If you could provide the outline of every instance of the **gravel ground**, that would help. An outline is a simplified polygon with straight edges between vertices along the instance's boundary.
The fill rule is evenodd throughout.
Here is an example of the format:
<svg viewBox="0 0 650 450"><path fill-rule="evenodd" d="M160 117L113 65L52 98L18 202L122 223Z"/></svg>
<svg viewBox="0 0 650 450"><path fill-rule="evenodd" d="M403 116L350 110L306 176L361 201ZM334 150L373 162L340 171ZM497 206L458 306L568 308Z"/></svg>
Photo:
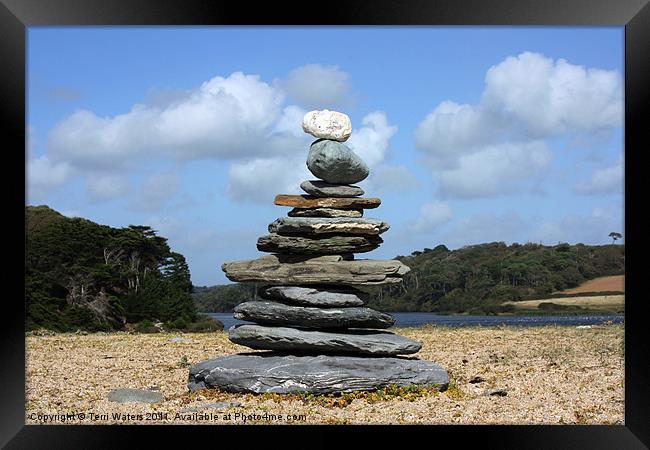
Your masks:
<svg viewBox="0 0 650 450"><path fill-rule="evenodd" d="M489 327L453 328L430 326L411 328L392 328L394 332L423 342L423 349L415 356L441 364L450 374L450 387L445 393L431 390L346 394L342 396L297 396L233 394L207 389L189 393L186 387L189 364L211 358L251 350L228 341L226 332L199 334L162 333L158 334L59 334L35 333L27 336L27 384L26 423L79 424L148 424L171 423L232 424L522 424L624 424L624 325L609 324L589 327ZM162 393L166 400L154 404L110 402L107 398L110 391L118 388L148 389Z"/></svg>

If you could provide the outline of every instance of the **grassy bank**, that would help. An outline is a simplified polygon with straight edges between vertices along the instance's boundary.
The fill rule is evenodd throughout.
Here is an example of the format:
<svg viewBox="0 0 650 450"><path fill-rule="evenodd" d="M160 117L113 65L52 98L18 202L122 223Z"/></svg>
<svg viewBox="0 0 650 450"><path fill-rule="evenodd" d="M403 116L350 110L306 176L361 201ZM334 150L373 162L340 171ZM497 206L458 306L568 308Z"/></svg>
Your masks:
<svg viewBox="0 0 650 450"><path fill-rule="evenodd" d="M387 390L371 394L345 394L341 396L295 396L232 394L211 390L187 392L188 365L210 358L251 350L228 341L226 332L185 334L64 334L27 336L27 423L42 423L44 415L78 413L65 423L89 424L94 423L184 423L229 424L248 423L287 423L287 415L296 417L291 423L304 424L424 423L429 424L624 424L624 325L601 325L588 327L485 327L451 328L429 326L391 330L424 343L418 358L437 362L449 371L451 388L441 393L431 390ZM152 389L164 395L165 400L156 404L114 403L107 400L108 392L118 388ZM230 402L230 409L204 407L214 402ZM180 335L184 338L178 343L169 340Z"/></svg>

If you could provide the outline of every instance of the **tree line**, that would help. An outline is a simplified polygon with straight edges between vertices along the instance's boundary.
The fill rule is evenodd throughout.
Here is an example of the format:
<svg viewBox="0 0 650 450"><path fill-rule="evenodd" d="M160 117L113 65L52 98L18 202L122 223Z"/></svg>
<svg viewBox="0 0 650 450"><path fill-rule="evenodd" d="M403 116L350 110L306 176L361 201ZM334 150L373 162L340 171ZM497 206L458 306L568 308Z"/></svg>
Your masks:
<svg viewBox="0 0 650 450"><path fill-rule="evenodd" d="M515 243L509 246L502 242L484 244L468 246L453 251L442 245L413 252L409 255L395 257L411 268L401 284L373 287L365 289L370 295L368 306L385 311L419 311L447 313L493 314L512 311L512 307L502 306L502 302L545 298L558 291L578 286L585 281L603 276L624 274L625 245L600 245L596 246L562 243L552 246L530 243L523 244ZM250 284L231 284L196 288L193 295L199 311L212 312L230 312L237 303L254 299L257 286Z"/></svg>
<svg viewBox="0 0 650 450"><path fill-rule="evenodd" d="M113 228L81 218L68 218L45 206L26 206L26 250L25 273L26 330L45 328L58 331L107 331L125 329L130 324L139 324L141 329L153 326L154 322L162 322L167 329L201 328L197 325L202 323L191 295L193 290L188 264L182 254L172 251L165 238L157 235L156 231L147 226L133 225L122 228Z"/></svg>

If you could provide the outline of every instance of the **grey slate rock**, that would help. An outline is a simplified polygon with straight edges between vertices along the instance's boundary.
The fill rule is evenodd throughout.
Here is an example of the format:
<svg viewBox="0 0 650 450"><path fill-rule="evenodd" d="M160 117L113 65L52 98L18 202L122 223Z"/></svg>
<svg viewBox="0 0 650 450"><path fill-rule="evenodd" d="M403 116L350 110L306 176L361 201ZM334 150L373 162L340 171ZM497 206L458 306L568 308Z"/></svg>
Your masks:
<svg viewBox="0 0 650 450"><path fill-rule="evenodd" d="M260 282L281 285L349 285L358 286L392 284L401 283L404 275L410 271L409 267L397 260L346 260L347 255L328 255L315 258L288 258L293 255L274 254L261 257L254 260L233 261L222 264L222 269L229 280L240 282Z"/></svg>
<svg viewBox="0 0 650 450"><path fill-rule="evenodd" d="M363 209L347 209L325 208L316 208L310 209L294 208L288 212L288 217L342 217L359 218L363 216Z"/></svg>
<svg viewBox="0 0 650 450"><path fill-rule="evenodd" d="M343 332L330 332L303 330L286 327L269 327L257 325L239 325L229 328L229 340L237 344L260 350L283 350L291 352L308 352L320 354L327 353L351 353L363 355L384 356L392 356L417 353L421 348L421 343L393 333L373 330L347 330Z"/></svg>
<svg viewBox="0 0 650 450"><path fill-rule="evenodd" d="M296 234L306 236L330 234L378 235L385 232L390 228L388 224L378 219L366 218L349 218L345 217L331 218L305 217L282 217L277 219L268 226L268 232L283 235L292 235Z"/></svg>
<svg viewBox="0 0 650 450"><path fill-rule="evenodd" d="M258 238L257 245L257 249L264 252L277 253L318 254L336 254L369 252L379 247L383 240L377 236L335 236L329 235L321 237L284 236L273 233L272 234Z"/></svg>
<svg viewBox="0 0 650 450"><path fill-rule="evenodd" d="M249 321L265 325L290 326L297 326L302 328L319 329L350 328L388 328L394 324L395 320L393 316L365 307L327 308L321 308L286 305L282 303L269 301L248 301L235 306L233 317L239 320Z"/></svg>
<svg viewBox="0 0 650 450"><path fill-rule="evenodd" d="M357 186L342 184L334 184L319 180L306 180L301 183L300 186L307 194L318 197L356 197L364 194L364 190Z"/></svg>
<svg viewBox="0 0 650 450"><path fill-rule="evenodd" d="M364 180L369 175L369 169L365 162L349 148L344 144L333 140L321 139L311 144L307 160L307 166L311 173L318 178L332 184L352 184Z"/></svg>
<svg viewBox="0 0 650 450"><path fill-rule="evenodd" d="M276 286L263 289L259 292L262 298L293 304L304 306L323 307L336 307L359 306L363 305L367 294L353 289L320 289L309 287L287 286Z"/></svg>
<svg viewBox="0 0 650 450"><path fill-rule="evenodd" d="M394 385L402 387L415 385L433 387L443 390L447 388L449 381L447 372L437 364L427 361L394 357L333 356L329 355L309 356L285 355L274 352L259 352L255 353L232 355L204 361L190 367L187 387L191 390L206 388L218 388L228 392L275 393L307 393L322 394L357 391L371 391Z"/></svg>
<svg viewBox="0 0 650 450"><path fill-rule="evenodd" d="M168 341L174 343L191 343L195 342L190 338L178 337L173 337L168 340Z"/></svg>
<svg viewBox="0 0 650 450"><path fill-rule="evenodd" d="M165 400L165 397L161 393L147 390L122 388L111 391L108 395L108 400L113 402L122 403L134 402L145 403L157 403Z"/></svg>

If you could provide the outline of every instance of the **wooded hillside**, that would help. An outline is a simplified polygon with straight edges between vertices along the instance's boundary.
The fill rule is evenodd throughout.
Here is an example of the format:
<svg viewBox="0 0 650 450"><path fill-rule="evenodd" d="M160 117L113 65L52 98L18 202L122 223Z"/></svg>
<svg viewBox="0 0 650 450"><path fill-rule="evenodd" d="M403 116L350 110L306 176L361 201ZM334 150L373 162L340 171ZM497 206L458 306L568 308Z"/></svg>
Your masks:
<svg viewBox="0 0 650 450"><path fill-rule="evenodd" d="M506 312L513 309L502 306L502 302L542 298L560 290L577 286L584 281L602 276L623 274L625 269L625 245L602 245L598 246L559 244L551 247L532 243L506 245L502 241L465 247L452 251L443 245L414 252L410 255L395 257L411 268L401 284L368 289L371 295L369 306L384 311L426 311L446 313L467 313L483 314ZM254 298L255 287L236 284L197 288L194 297L199 311L228 312L238 303Z"/></svg>
<svg viewBox="0 0 650 450"><path fill-rule="evenodd" d="M26 206L26 258L25 265L27 330L43 327L59 331L88 330L92 331L122 329L128 323L147 321L163 321L171 328L183 328L198 317L191 295L192 289L189 268L183 255L172 251L164 237L158 236L150 227L133 225L125 228L113 228L81 218L68 218L45 206Z"/></svg>

